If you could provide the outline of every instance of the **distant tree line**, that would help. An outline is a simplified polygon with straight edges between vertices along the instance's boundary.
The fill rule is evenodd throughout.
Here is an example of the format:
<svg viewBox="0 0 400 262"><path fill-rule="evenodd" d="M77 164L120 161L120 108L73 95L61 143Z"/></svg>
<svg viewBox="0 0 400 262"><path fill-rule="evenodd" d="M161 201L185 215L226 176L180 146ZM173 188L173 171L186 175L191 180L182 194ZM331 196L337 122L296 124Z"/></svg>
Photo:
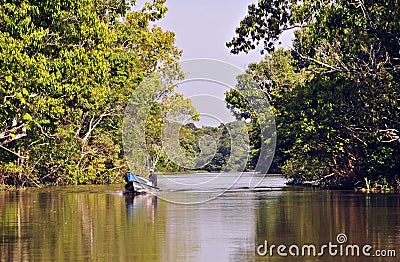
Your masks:
<svg viewBox="0 0 400 262"><path fill-rule="evenodd" d="M158 170L162 172L191 172L196 171L219 172L231 172L247 170L252 167L249 165L242 165L247 163L247 154L241 154L233 157L231 153L232 150L231 135L227 126L232 125L234 123L221 124L217 127L207 126L198 127L193 123L189 123L185 125L182 125L179 130L179 145L184 154L185 159L188 160L193 159L194 164L192 168L187 168L179 165L175 162L163 152L162 152L157 165ZM237 159L231 159L231 157L236 158Z"/></svg>

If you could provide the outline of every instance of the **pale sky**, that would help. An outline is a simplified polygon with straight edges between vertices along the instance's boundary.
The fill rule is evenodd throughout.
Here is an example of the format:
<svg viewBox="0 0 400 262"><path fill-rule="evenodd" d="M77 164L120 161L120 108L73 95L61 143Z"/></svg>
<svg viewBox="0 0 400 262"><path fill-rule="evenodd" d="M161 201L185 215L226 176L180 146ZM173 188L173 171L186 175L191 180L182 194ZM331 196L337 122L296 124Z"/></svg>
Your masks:
<svg viewBox="0 0 400 262"><path fill-rule="evenodd" d="M261 61L262 57L259 52L262 46L258 47L258 50L252 51L247 54L234 55L229 53L229 49L224 45L228 42L235 36L235 30L239 25L240 21L246 16L248 4L257 3L257 0L167 0L166 3L169 9L165 17L156 24L164 29L175 32L176 36L176 45L183 50L183 59L196 58L207 58L216 59L231 63L244 70L249 63ZM283 44L289 45L291 35L285 35L282 39Z"/></svg>
<svg viewBox="0 0 400 262"><path fill-rule="evenodd" d="M239 26L240 22L247 14L247 8L249 4L258 2L255 0L167 0L168 11L163 19L155 23L165 30L171 31L175 33L177 47L183 51L182 60L197 58L204 58L220 60L233 65L244 71L249 63L254 62L259 62L263 57L260 53L261 46L257 49L246 54L232 55L226 46L226 42L229 42L235 35L235 29ZM196 101L192 100L193 104L200 104L199 101L204 104L209 104L216 103L211 97L209 103L204 98L205 93L213 97L219 97L222 103L224 103L224 94L229 88L219 85L209 85L209 83L204 83L203 87L200 87L201 83L196 83L196 85L187 84L178 91L186 97L202 95L204 99ZM201 117L203 124L216 125L211 118L204 115ZM289 43L290 36L281 39L283 43ZM197 106L199 112L203 111Z"/></svg>
<svg viewBox="0 0 400 262"><path fill-rule="evenodd" d="M169 9L164 19L156 24L164 29L175 32L176 36L176 43L178 47L183 50L183 59L196 58L209 58L216 59L231 63L244 70L249 62L258 62L262 57L256 50L248 54L235 55L231 55L225 43L231 40L235 33L235 29L246 15L248 4L257 1L241 0L167 0L166 4Z"/></svg>

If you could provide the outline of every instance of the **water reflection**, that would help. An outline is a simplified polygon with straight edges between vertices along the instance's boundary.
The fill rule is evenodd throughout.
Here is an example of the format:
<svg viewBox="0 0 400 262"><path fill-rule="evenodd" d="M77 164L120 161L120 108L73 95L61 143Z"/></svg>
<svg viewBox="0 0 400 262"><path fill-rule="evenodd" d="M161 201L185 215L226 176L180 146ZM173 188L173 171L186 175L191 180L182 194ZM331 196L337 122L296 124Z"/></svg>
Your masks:
<svg viewBox="0 0 400 262"><path fill-rule="evenodd" d="M338 234L345 233L348 239L345 244L353 244L362 246L367 244L373 246L373 249L394 249L399 255L400 249L397 243L400 243L400 213L398 209L400 202L399 195L382 195L378 194L368 195L346 192L301 190L297 191L291 191L286 192L273 203L266 203L263 195L259 195L260 206L257 210L257 243L263 243L266 239L271 244L279 245L283 244L288 246L292 244L302 245L307 244L314 244L317 248L329 243L338 244L336 238ZM312 261L346 261L350 260L365 261L365 257L353 258L336 256L330 257L328 252L324 252L325 256L318 258L314 257ZM381 258L375 257L373 261L386 261L390 258ZM310 260L310 256L296 259L299 260ZM288 260L286 258L281 258L275 254L274 259ZM272 257L263 257L262 259L268 261ZM398 261L394 257L392 261Z"/></svg>
<svg viewBox="0 0 400 262"><path fill-rule="evenodd" d="M301 190L283 187L283 179L275 177L266 179L261 189L250 191L238 186L213 200L199 205L178 205L164 201L156 196L149 195L126 197L121 194L122 185L110 186L76 187L20 191L16 192L0 193L0 261L60 260L83 261L273 261L277 260L302 261L366 261L363 257L355 258L337 257L280 257L275 253L273 257L256 255L256 248L266 240L274 245L309 244L320 245L336 241L337 234L345 233L350 244L370 244L376 249L384 249L395 248L400 256L400 212L399 208L400 200L399 195L367 195L348 192ZM174 194L196 200L198 196L202 198L210 192L192 191L166 191L167 197L172 199ZM372 261L397 261L375 257Z"/></svg>
<svg viewBox="0 0 400 262"><path fill-rule="evenodd" d="M139 212L145 212L147 216L150 216L153 223L154 223L156 214L156 211L158 203L158 197L154 195L150 194L144 195L139 195L127 194L129 195L124 195L127 209L127 214L131 222L135 219L135 215Z"/></svg>

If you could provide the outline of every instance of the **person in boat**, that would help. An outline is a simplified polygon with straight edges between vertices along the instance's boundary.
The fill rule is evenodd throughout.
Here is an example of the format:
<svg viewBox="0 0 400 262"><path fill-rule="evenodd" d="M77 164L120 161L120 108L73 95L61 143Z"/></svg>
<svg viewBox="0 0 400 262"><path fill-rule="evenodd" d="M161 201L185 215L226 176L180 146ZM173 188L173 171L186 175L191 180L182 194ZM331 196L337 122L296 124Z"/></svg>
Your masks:
<svg viewBox="0 0 400 262"><path fill-rule="evenodd" d="M150 168L150 172L149 179L152 183L153 186L156 187L157 187L157 176L154 172L154 171L153 167L151 170Z"/></svg>

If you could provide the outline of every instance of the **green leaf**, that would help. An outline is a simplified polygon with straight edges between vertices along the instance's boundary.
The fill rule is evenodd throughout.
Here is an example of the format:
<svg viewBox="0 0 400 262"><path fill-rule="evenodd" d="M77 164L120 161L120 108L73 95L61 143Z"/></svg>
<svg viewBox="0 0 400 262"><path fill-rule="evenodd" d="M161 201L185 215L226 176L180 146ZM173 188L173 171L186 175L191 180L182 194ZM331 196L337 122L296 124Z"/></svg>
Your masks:
<svg viewBox="0 0 400 262"><path fill-rule="evenodd" d="M14 96L18 99L21 100L23 97L21 93L18 93Z"/></svg>
<svg viewBox="0 0 400 262"><path fill-rule="evenodd" d="M13 79L11 75L10 76L6 76L5 78L6 82L12 84L13 83Z"/></svg>
<svg viewBox="0 0 400 262"><path fill-rule="evenodd" d="M33 120L32 116L28 113L25 113L22 118L23 120L28 121L32 121Z"/></svg>
<svg viewBox="0 0 400 262"><path fill-rule="evenodd" d="M30 95L29 94L29 93L26 88L23 88L22 90L22 94L26 96Z"/></svg>

